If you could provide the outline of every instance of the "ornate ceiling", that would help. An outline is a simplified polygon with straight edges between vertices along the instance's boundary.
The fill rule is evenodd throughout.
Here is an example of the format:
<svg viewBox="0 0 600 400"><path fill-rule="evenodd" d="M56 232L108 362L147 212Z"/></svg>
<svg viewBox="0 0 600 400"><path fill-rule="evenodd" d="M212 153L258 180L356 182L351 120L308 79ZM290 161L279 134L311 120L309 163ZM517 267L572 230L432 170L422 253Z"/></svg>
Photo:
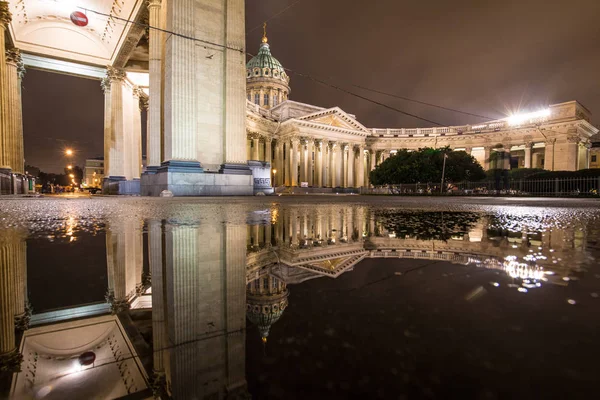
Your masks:
<svg viewBox="0 0 600 400"><path fill-rule="evenodd" d="M141 29L133 24L122 21L117 18L133 21L140 19L145 11L144 0L8 0L12 17L10 33L16 47L25 52L72 61L105 66L114 62L118 58L122 48L127 45L130 32ZM69 20L73 11L80 11L87 15L89 23L84 27L77 26ZM93 10L105 15L95 14Z"/></svg>

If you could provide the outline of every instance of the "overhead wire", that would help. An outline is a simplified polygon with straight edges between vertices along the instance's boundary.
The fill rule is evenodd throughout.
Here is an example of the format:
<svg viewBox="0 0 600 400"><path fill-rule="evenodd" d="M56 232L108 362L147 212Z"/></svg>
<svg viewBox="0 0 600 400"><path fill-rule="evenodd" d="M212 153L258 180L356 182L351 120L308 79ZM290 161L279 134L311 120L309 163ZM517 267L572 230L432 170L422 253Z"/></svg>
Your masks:
<svg viewBox="0 0 600 400"><path fill-rule="evenodd" d="M296 1L290 4L286 7L277 13L268 18L264 21L264 23L268 22L281 15L291 8L293 7L302 1L303 0L296 0ZM247 31L246 34L248 34L263 26L263 23L262 23Z"/></svg>
<svg viewBox="0 0 600 400"><path fill-rule="evenodd" d="M490 120L494 120L498 118L496 118L468 112L452 108L442 106L409 98L393 94L370 88L359 85L352 84L352 86L364 90L403 100L420 104L453 112Z"/></svg>
<svg viewBox="0 0 600 400"><path fill-rule="evenodd" d="M352 96L401 114L439 126L448 126L431 119L425 118L415 114L407 112L379 101L354 92L350 90L346 89L310 74L304 73L287 68L283 68L288 72ZM123 22L141 26L145 28L151 29L189 40L220 48L237 51L253 58L255 55L241 49L201 39L160 28L143 23L111 15L83 7L78 8L92 13L110 18L110 17ZM450 111L492 120L496 119L480 115L466 112L413 99L397 95L387 93L357 85L352 86L365 90L433 107ZM271 20L282 14L302 0L298 0L268 19ZM253 28L249 33L257 28Z"/></svg>

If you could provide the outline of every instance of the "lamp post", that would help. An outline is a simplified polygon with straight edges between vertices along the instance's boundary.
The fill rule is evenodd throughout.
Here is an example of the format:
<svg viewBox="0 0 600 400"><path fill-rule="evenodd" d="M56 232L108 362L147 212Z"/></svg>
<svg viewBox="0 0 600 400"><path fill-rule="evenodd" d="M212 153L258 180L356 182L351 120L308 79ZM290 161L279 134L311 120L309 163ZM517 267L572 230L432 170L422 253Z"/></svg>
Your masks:
<svg viewBox="0 0 600 400"><path fill-rule="evenodd" d="M445 174L445 170L446 160L448 157L449 156L445 153L444 152L443 167L441 182L440 193L443 193L444 180Z"/></svg>

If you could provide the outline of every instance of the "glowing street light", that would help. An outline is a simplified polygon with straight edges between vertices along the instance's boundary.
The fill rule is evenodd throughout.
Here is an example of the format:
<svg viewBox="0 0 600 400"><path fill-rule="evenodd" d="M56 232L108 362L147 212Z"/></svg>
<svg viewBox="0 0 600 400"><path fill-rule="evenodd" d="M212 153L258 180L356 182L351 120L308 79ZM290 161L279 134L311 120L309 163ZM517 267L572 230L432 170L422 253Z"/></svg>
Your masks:
<svg viewBox="0 0 600 400"><path fill-rule="evenodd" d="M74 174L72 174L68 175L72 178L74 178Z"/></svg>
<svg viewBox="0 0 600 400"><path fill-rule="evenodd" d="M68 165L67 168L67 169L71 170L73 168L72 165Z"/></svg>
<svg viewBox="0 0 600 400"><path fill-rule="evenodd" d="M73 155L73 150L71 149L66 149L65 152L66 155L69 156Z"/></svg>
<svg viewBox="0 0 600 400"><path fill-rule="evenodd" d="M546 118L551 115L550 109L544 109L535 112L525 113L519 113L509 116L506 120L510 126L522 125L525 124L532 123L533 120Z"/></svg>

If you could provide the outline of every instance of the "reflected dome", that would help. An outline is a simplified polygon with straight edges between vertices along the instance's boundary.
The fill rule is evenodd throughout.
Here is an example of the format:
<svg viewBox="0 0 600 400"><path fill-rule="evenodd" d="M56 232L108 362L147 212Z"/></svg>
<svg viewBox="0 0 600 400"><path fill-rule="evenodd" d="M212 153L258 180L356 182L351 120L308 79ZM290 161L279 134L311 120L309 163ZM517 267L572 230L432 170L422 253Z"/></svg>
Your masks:
<svg viewBox="0 0 600 400"><path fill-rule="evenodd" d="M285 283L279 279L271 275L266 275L247 284L247 307L246 316L251 323L257 326L263 342L267 340L271 326L278 321L287 307L289 292Z"/></svg>

